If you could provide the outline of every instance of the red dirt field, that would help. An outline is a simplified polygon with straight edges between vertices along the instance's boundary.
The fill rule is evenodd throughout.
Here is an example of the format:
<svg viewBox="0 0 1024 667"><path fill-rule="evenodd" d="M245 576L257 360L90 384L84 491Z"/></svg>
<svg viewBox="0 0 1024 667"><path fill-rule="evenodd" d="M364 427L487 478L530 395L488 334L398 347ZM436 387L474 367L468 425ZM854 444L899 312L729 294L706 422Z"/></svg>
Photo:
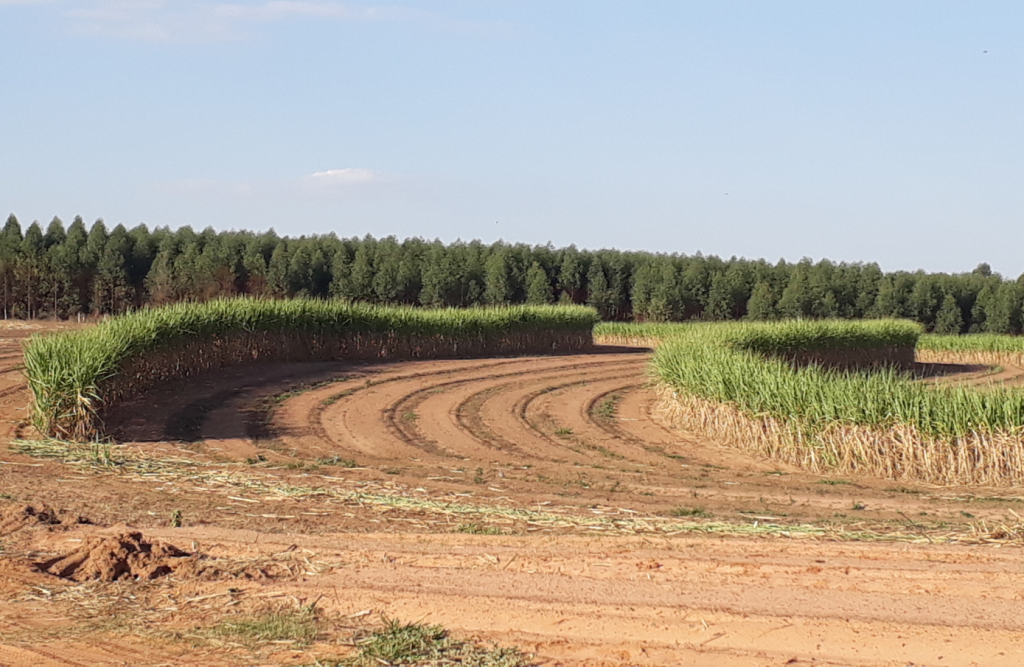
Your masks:
<svg viewBox="0 0 1024 667"><path fill-rule="evenodd" d="M67 450L52 442L25 446L27 394L18 369L21 329L0 329L0 665L330 665L353 654L352 637L390 618L440 624L459 637L520 647L539 665L714 665L1014 666L1024 664L1024 565L1020 521L1022 489L945 488L865 478L815 476L658 426L644 373L646 350L605 346L592 354L383 364L270 364L236 369L164 387L114 413L108 425L120 444ZM319 633L312 641L250 641L218 631L225 622L316 607ZM960 380L1014 381L1013 372L965 368Z"/></svg>

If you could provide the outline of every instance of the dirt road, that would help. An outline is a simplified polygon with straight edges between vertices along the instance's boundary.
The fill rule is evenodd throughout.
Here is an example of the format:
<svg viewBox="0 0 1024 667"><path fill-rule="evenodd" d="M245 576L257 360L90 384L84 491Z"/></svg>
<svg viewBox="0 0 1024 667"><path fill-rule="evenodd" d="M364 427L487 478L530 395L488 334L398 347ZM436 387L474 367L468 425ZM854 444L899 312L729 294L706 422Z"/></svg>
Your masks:
<svg viewBox="0 0 1024 667"><path fill-rule="evenodd" d="M959 489L904 485L884 480L816 477L660 427L651 417L653 394L646 389L644 349L608 348L586 355L387 364L287 364L236 369L186 384L172 384L120 411L110 422L123 445L75 452L15 444L0 457L0 569L0 665L306 664L348 655L351 632L377 623L379 615L443 625L460 636L518 646L544 665L1024 665L1024 562L1013 529L1024 506L1021 489ZM41 572L34 565L64 554L100 535L120 535L129 527L194 554L195 568L145 582L79 583ZM248 645L210 633L222 620L313 604L323 617L322 633L315 642ZM5 444L24 432L25 395L14 367L18 360L1 342L0 409ZM24 506L54 508L50 515L25 517Z"/></svg>

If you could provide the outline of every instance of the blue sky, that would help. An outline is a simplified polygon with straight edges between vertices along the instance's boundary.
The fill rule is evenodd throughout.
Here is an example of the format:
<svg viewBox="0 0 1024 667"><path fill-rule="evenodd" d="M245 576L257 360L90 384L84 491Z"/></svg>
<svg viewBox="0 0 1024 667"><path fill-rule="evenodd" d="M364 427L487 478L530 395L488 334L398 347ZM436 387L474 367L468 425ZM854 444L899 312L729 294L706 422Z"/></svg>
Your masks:
<svg viewBox="0 0 1024 667"><path fill-rule="evenodd" d="M330 1L0 0L0 213L14 212L22 221L102 217L109 223L277 230L284 234L390 235L493 240L753 257L878 262L887 270L967 271L984 260L1009 277L1024 270L1024 4L1011 2L823 1L587 2L476 0L374 4Z"/></svg>

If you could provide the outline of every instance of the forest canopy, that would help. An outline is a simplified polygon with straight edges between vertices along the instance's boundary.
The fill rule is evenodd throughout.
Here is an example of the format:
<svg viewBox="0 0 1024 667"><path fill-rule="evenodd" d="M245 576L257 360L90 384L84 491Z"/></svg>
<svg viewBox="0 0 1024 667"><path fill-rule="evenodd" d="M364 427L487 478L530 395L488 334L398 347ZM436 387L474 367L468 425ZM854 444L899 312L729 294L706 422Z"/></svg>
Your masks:
<svg viewBox="0 0 1024 667"><path fill-rule="evenodd" d="M605 320L667 321L808 318L909 318L938 333L1021 333L1024 277L1007 281L983 264L970 273L883 272L877 264L803 260L795 263L695 255L532 246L524 244L428 241L418 238L340 238L334 234L290 238L267 232L202 230L115 226L110 230L101 219L88 226L79 216L67 226L57 217L44 228L36 221L24 228L12 214L0 232L0 309L4 318L33 318L117 314L145 306L230 296L340 298L352 301L434 307L515 304L575 303L594 306Z"/></svg>

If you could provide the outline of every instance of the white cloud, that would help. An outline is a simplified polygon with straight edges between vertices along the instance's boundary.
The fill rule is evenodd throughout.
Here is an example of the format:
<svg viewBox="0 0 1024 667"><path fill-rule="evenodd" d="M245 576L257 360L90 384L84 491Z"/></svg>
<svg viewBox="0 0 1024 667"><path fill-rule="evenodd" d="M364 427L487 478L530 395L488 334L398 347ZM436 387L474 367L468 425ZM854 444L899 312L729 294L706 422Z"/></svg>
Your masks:
<svg viewBox="0 0 1024 667"><path fill-rule="evenodd" d="M341 169L332 169L315 173L307 177L316 183L344 185L356 185L370 183L378 180L378 175L372 170L360 168L345 168Z"/></svg>

